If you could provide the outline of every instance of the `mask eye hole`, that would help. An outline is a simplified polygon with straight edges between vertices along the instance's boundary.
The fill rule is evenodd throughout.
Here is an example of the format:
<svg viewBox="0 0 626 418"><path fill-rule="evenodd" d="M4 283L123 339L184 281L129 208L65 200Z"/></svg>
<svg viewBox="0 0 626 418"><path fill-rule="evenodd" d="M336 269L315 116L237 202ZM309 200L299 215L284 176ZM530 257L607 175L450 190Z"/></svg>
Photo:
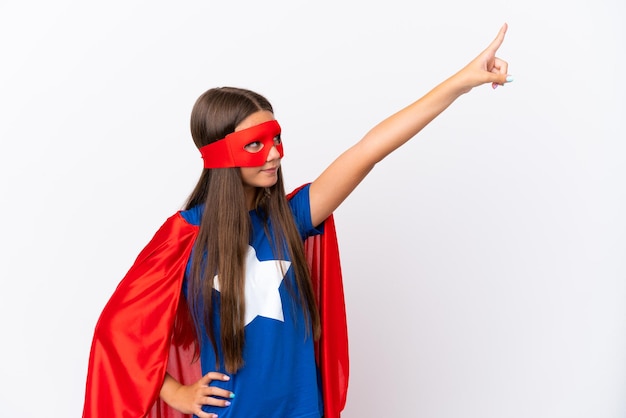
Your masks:
<svg viewBox="0 0 626 418"><path fill-rule="evenodd" d="M244 146L244 150L250 153L256 153L263 149L263 143L259 141L254 141Z"/></svg>
<svg viewBox="0 0 626 418"><path fill-rule="evenodd" d="M273 140L274 144L274 145L278 145L282 144L282 142L281 135L279 134L276 136L275 136Z"/></svg>

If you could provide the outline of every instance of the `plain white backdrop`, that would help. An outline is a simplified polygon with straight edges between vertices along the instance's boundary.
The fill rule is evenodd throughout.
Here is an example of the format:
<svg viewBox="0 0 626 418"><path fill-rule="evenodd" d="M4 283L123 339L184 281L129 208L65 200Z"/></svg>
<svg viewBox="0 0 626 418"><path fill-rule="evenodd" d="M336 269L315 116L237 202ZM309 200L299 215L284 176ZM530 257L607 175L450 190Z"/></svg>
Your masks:
<svg viewBox="0 0 626 418"><path fill-rule="evenodd" d="M87 362L93 329L101 309L141 249L168 215L179 209L201 173L201 161L188 132L188 119L194 100L209 87L229 85L251 88L267 96L274 105L285 141L284 171L289 189L315 178L324 167L380 120L420 97L479 53L507 21L510 29L499 55L509 61L514 82L494 91L486 85L463 97L409 143L380 164L336 213L344 275L350 336L351 378L345 417L500 418L623 418L626 414L626 43L624 2L616 0L528 0L515 3L495 0L422 2L400 1L128 1L58 1L0 2L0 324L1 328L0 405L2 417L77 417L81 415Z"/></svg>

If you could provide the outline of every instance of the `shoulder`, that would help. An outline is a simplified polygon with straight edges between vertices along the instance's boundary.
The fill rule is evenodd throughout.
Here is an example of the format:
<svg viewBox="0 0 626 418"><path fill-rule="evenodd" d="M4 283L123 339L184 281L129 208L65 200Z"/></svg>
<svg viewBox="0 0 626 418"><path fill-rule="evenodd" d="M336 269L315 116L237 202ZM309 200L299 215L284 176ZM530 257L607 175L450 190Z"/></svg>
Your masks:
<svg viewBox="0 0 626 418"><path fill-rule="evenodd" d="M204 207L204 205L198 205L194 207L186 210L179 211L176 215L172 216L174 217L178 216L191 225L199 226L201 221Z"/></svg>
<svg viewBox="0 0 626 418"><path fill-rule="evenodd" d="M167 219L161 226L154 235L148 246L161 245L168 243L168 245L173 245L177 242L182 243L188 239L193 240L198 231L198 226L191 223L182 216L182 211L178 211Z"/></svg>
<svg viewBox="0 0 626 418"><path fill-rule="evenodd" d="M289 205L294 216L294 219L302 237L304 239L310 236L322 233L323 229L318 226L312 224L311 216L310 199L309 191L310 183L306 183L287 195L289 201Z"/></svg>
<svg viewBox="0 0 626 418"><path fill-rule="evenodd" d="M300 187L287 195L288 203L291 210L293 214L296 218L305 218L305 221L310 222L310 209L309 188L309 184Z"/></svg>
<svg viewBox="0 0 626 418"><path fill-rule="evenodd" d="M287 198L291 207L300 206L304 205L309 207L309 192L310 184L306 184L297 188L291 192L287 194Z"/></svg>
<svg viewBox="0 0 626 418"><path fill-rule="evenodd" d="M289 200L296 195L306 189L307 191L306 193L308 194L308 190L310 186L311 183L306 183L298 187L289 193L287 195L287 199L289 199Z"/></svg>

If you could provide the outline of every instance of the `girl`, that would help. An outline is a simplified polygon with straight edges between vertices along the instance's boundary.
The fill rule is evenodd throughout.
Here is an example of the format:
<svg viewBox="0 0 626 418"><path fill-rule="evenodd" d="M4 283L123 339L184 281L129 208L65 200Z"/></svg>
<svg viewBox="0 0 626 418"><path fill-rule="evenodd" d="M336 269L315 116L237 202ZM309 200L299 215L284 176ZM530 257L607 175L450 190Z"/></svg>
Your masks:
<svg viewBox="0 0 626 418"><path fill-rule="evenodd" d="M198 98L191 115L191 134L202 156L205 168L183 211L169 218L144 250L108 302L96 326L91 353L83 417L197 416L201 418L226 417L338 417L344 405L347 386L347 337L337 253L331 214L379 161L413 137L460 96L483 83L491 83L494 88L512 80L507 74L507 63L495 56L507 30L504 24L494 41L477 58L417 101L378 124L358 142L337 158L316 180L285 197L280 163L283 155L279 124L267 99L249 90L233 88L213 88Z"/></svg>

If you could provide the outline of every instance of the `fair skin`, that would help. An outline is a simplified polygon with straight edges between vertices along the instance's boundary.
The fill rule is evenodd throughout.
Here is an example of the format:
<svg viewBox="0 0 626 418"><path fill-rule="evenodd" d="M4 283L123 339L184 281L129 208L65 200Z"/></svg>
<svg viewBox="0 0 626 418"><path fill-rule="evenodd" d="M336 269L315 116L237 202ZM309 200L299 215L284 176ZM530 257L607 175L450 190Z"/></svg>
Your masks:
<svg viewBox="0 0 626 418"><path fill-rule="evenodd" d="M382 121L368 132L363 138L333 161L310 186L310 199L311 217L313 225L319 225L346 199L377 163L411 139L458 98L473 88L486 83L491 83L495 87L506 83L508 67L506 62L496 57L496 53L504 39L507 28L505 23L491 44L479 55L461 70L437 86L420 99ZM227 402L214 396L227 398L231 395L222 390L209 386L212 380L228 380L228 376L218 373L209 373L193 385L183 386L170 376L166 376L161 392L161 398L172 407L186 413L194 413L201 418L214 418L216 415L204 413L200 409L203 404L219 406L227 406ZM266 163L262 167L240 168L248 205L252 208L256 188L270 186L276 183L280 157L278 152L274 146L268 155ZM260 111L248 116L235 130L245 129L273 119L274 115L267 111Z"/></svg>

